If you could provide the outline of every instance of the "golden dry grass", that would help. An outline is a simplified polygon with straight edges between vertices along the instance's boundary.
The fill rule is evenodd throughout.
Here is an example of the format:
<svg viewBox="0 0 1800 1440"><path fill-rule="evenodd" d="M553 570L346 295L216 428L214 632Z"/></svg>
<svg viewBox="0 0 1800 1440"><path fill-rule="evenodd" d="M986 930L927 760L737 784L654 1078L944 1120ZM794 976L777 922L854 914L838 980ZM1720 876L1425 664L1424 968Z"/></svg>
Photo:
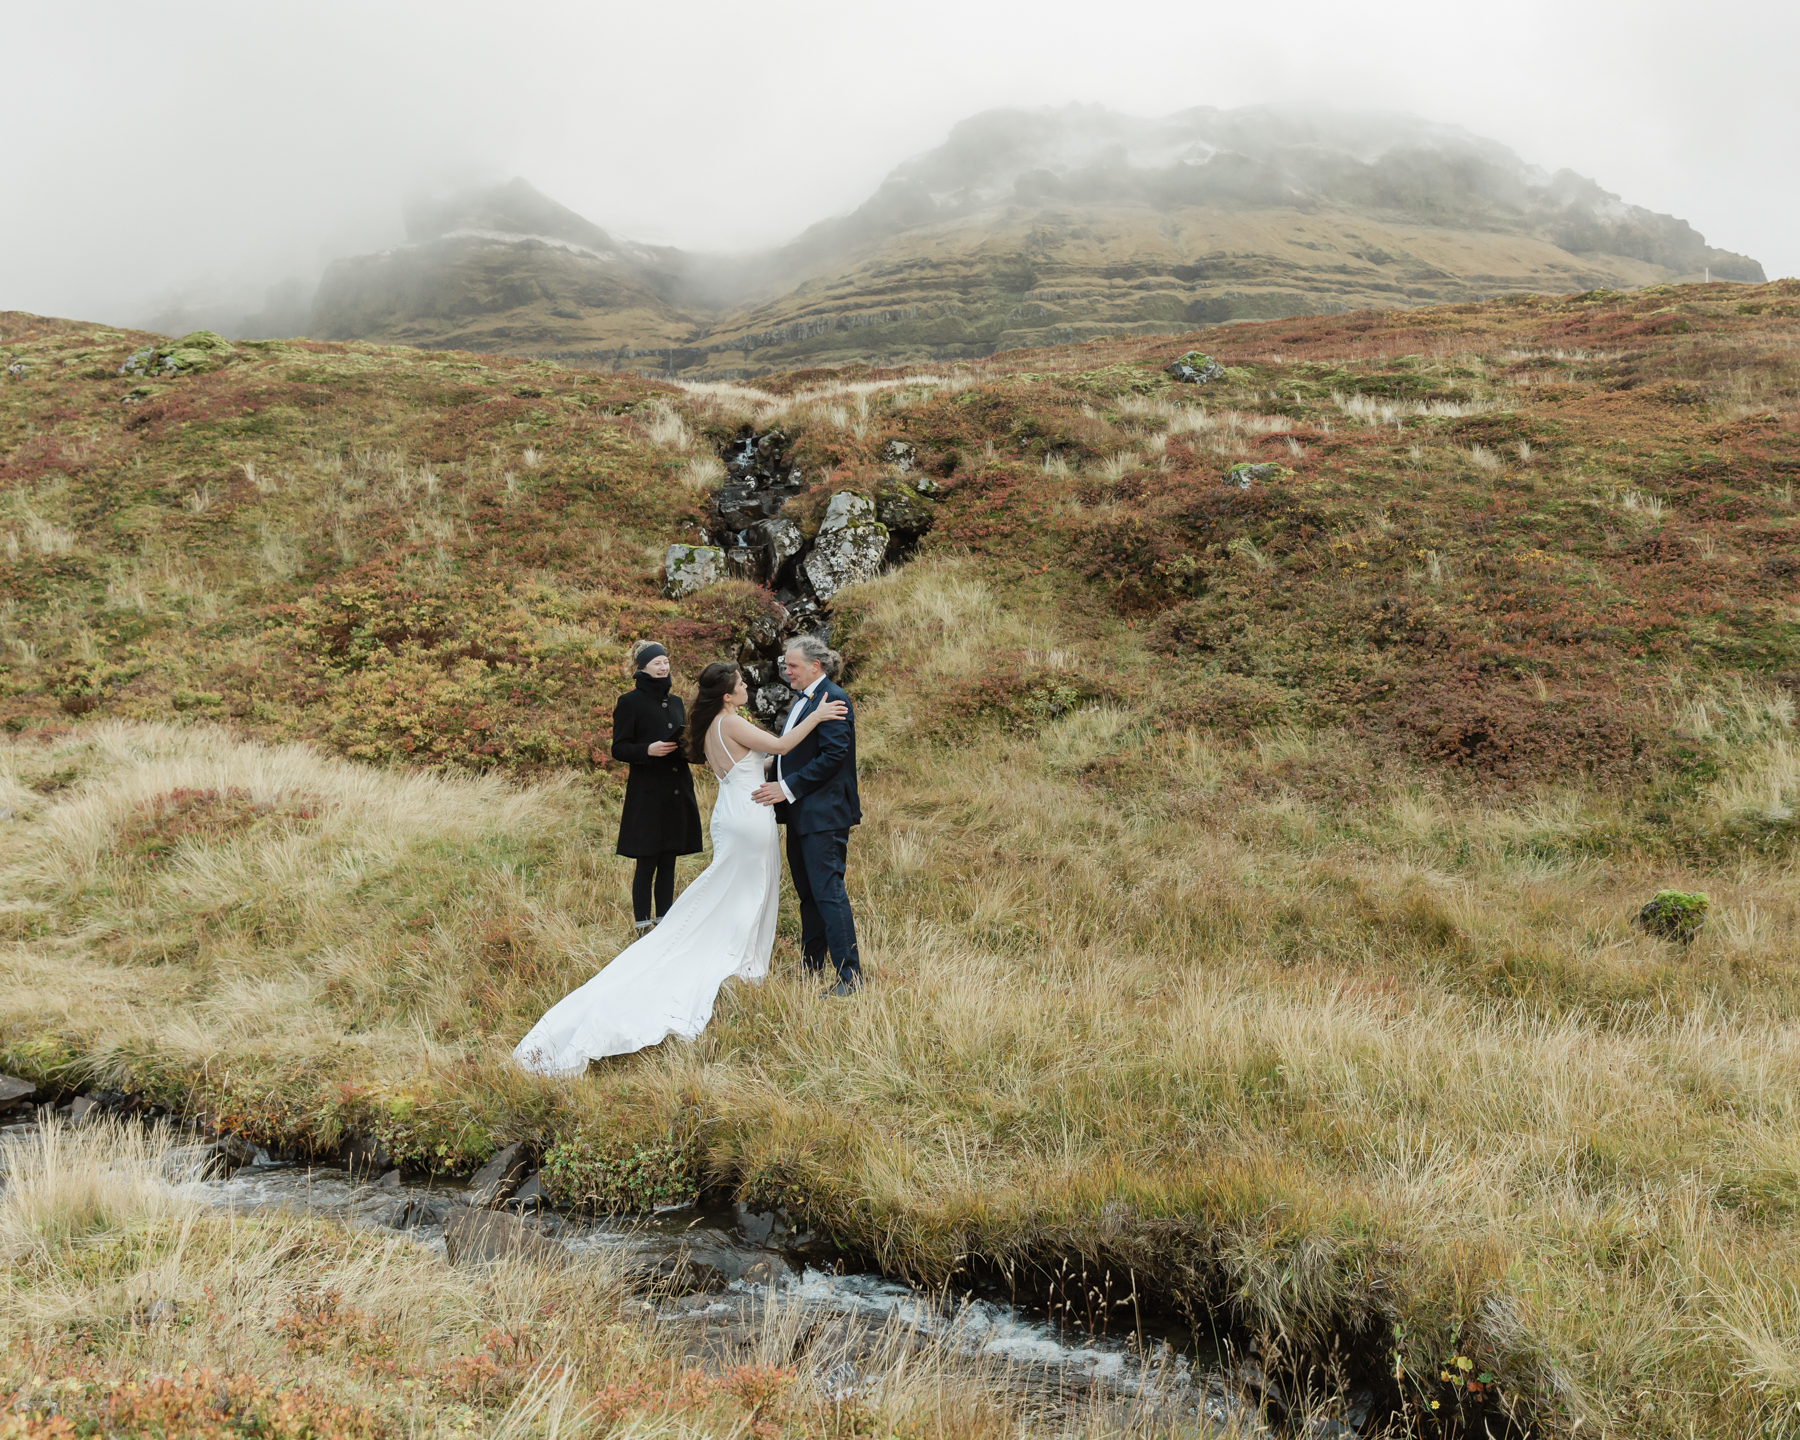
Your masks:
<svg viewBox="0 0 1800 1440"><path fill-rule="evenodd" d="M627 929L606 808L587 787L375 770L201 730L114 725L5 749L6 1021L17 1031L53 1023L120 1067L147 1053L270 1073L271 1094L346 1073L401 1093L438 1074L529 1125L609 1110L702 1115L708 1164L719 1182L802 1205L888 1269L935 1281L972 1253L1019 1262L1072 1250L1137 1271L1165 1295L1232 1304L1239 1319L1302 1346L1348 1315L1395 1324L1406 1364L1427 1369L1461 1345L1547 1419L1605 1434L1746 1434L1791 1412L1800 1308L1800 1055L1794 890L1786 862L1742 859L1711 871L1588 853L1580 837L1614 822L1607 796L1555 788L1506 800L1376 774L1346 738L1275 728L1239 744L1151 729L1155 701L1077 708L1031 736L959 745L915 702L1016 651L1054 670L1088 642L950 556L922 562L863 590L852 618L873 650L860 696L865 809L850 868L873 986L853 1005L825 1006L793 978L786 939L771 984L729 990L702 1041L632 1057L566 1089L507 1076L502 1057L532 1016L618 949ZM1793 802L1792 707L1758 690L1668 690L1670 719L1718 751L1715 818ZM119 850L119 830L148 798L185 785L320 797L318 819L182 848L153 867ZM1628 925L1644 894L1675 881L1711 892L1714 921L1683 951ZM1319 774L1361 777L1373 797L1350 819L1320 798ZM67 788L40 795L43 776L73 770Z"/></svg>

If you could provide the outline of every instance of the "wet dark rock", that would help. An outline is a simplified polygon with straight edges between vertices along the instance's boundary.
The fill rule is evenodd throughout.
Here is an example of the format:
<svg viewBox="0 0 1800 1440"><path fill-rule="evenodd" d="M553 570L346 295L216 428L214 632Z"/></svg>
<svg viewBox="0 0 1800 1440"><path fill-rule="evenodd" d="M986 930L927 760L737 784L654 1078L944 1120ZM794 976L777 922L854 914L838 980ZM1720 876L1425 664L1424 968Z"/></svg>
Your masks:
<svg viewBox="0 0 1800 1440"><path fill-rule="evenodd" d="M772 580L781 578L794 558L799 555L804 546L804 538L798 524L792 520L778 517L767 520L752 528L751 534L755 543L768 553L768 577Z"/></svg>
<svg viewBox="0 0 1800 1440"><path fill-rule="evenodd" d="M253 1163L257 1157L254 1148L235 1136L221 1136L203 1143L173 1147L164 1155L162 1166L165 1177L175 1182L184 1182L223 1179L244 1166Z"/></svg>
<svg viewBox="0 0 1800 1440"><path fill-rule="evenodd" d="M507 1198L524 1178L530 1169L531 1156L523 1142L515 1142L502 1148L471 1178L468 1188L458 1196L457 1204L482 1209L491 1209Z"/></svg>
<svg viewBox="0 0 1800 1440"><path fill-rule="evenodd" d="M369 1136L353 1139L345 1145L342 1156L343 1162L352 1177L360 1179L385 1173L393 1167L392 1158L378 1137Z"/></svg>
<svg viewBox="0 0 1800 1440"><path fill-rule="evenodd" d="M398 1230L407 1230L436 1225L445 1223L453 1207L447 1203L414 1196L400 1202L379 1222L387 1228Z"/></svg>
<svg viewBox="0 0 1800 1440"><path fill-rule="evenodd" d="M31 1100L37 1095L37 1086L32 1082L7 1074L0 1074L0 1109Z"/></svg>
<svg viewBox="0 0 1800 1440"><path fill-rule="evenodd" d="M1206 384L1223 377L1225 373L1224 368L1216 361L1202 352L1191 351L1173 360L1163 371L1179 383Z"/></svg>
<svg viewBox="0 0 1800 1440"><path fill-rule="evenodd" d="M752 698L752 710L763 721L772 721L785 717L797 694L782 681L773 681L756 689Z"/></svg>
<svg viewBox="0 0 1800 1440"><path fill-rule="evenodd" d="M531 1213L548 1206L549 1200L541 1182L541 1175L534 1172L505 1203L507 1208L519 1210L524 1213Z"/></svg>
<svg viewBox="0 0 1800 1440"><path fill-rule="evenodd" d="M447 1257L452 1265L519 1259L542 1265L559 1265L565 1261L569 1252L518 1217L501 1211L481 1210L466 1206L451 1207L443 1223Z"/></svg>
<svg viewBox="0 0 1800 1440"><path fill-rule="evenodd" d="M732 483L750 483L762 488L777 485L800 485L800 470L788 461L789 437L777 428L758 433L750 425L744 425L719 453Z"/></svg>

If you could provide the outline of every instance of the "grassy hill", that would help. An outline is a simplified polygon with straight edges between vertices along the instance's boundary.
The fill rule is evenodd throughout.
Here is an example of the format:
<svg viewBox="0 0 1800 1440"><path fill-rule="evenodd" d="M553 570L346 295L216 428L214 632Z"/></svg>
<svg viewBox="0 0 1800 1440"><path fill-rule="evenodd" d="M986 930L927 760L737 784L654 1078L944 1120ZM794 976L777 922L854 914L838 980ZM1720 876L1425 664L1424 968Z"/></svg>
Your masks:
<svg viewBox="0 0 1800 1440"><path fill-rule="evenodd" d="M1262 1338L1271 1364L1342 1361L1422 1433L1498 1401L1552 1433L1778 1435L1800 1401L1800 1006L1794 888L1800 285L1675 287L1279 321L1207 332L1222 379L1176 386L1160 368L1198 337L1128 338L902 371L799 372L750 387L669 385L533 361L308 342L184 343L117 372L156 337L7 314L0 546L0 881L5 1069L194 1107L251 1137L325 1151L358 1134L419 1169L470 1168L506 1138L535 1140L563 1199L630 1206L712 1185L795 1209L894 1272L941 1281L980 1259L1022 1273L1077 1253L1210 1320ZM898 439L941 481L935 525L912 563L841 596L833 622L858 703L867 812L850 861L873 987L853 1005L825 1007L795 978L794 917L785 915L771 983L727 991L703 1040L622 1060L569 1087L523 1079L502 1063L531 1018L626 943L625 866L610 854L622 778L604 748L631 638L666 638L684 676L741 646L771 601L739 582L664 601L655 568L668 541L694 537L720 470L712 450L743 423L786 430L809 483L803 517L835 489L876 490ZM1659 888L1708 893L1708 924L1685 946L1630 924Z"/></svg>

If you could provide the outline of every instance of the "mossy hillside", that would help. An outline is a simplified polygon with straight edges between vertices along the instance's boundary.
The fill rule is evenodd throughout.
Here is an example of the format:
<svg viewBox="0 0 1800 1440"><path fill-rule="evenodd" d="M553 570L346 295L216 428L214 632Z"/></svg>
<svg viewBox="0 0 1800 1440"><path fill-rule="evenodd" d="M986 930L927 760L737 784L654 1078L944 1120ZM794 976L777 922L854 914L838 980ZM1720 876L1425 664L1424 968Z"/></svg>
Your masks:
<svg viewBox="0 0 1800 1440"><path fill-rule="evenodd" d="M1790 861L1792 323L1783 286L1334 317L1232 331L1207 343L1229 375L1198 402L1174 404L1160 366L1191 343L1130 339L896 380L857 404L828 375L770 388L767 399L673 395L671 391L625 401L516 431L520 388L580 395L586 377L512 372L439 493L469 483L469 457L500 451L493 510L471 503L467 531L436 535L412 457L418 509L343 506L311 533L318 552L268 603L147 564L143 623L164 648L155 667L75 693L75 709L46 680L63 663L124 664L99 622L112 532L38 487L7 512L40 595L11 614L8 1064L191 1095L194 1105L324 1149L349 1132L384 1134L411 1165L465 1168L496 1144L585 1142L588 1194L627 1204L647 1156L762 1202L777 1199L897 1271L940 1280L973 1254L1022 1265L1075 1249L1319 1353L1349 1335L1390 1342L1411 1374L1469 1352L1548 1424L1752 1434L1787 1401L1779 1369L1732 1335L1779 1335L1794 1240ZM678 629L689 666L729 648L754 593L661 602L654 564L678 537L686 458L648 438L667 392L691 427L750 419L787 428L820 485L887 474L890 439L942 488L920 557L888 580L847 592L833 640L853 659L869 819L852 863L875 987L858 1007L822 1011L802 986L729 991L696 1045L632 1058L571 1087L540 1086L508 1073L504 1053L540 1010L623 943L622 880L610 863L611 790L589 758L514 751L425 755L452 787L405 803L359 789L413 783L417 765L332 737L339 715L368 727L383 714L356 679L408 657L446 673L473 664L512 734L555 733L590 673L597 703L621 685L603 615ZM393 496L399 466L348 444L358 430L430 439L431 395L460 358L330 352L337 386L313 409L305 450L336 431L347 475ZM278 787L328 802L308 821L139 806L180 789L220 792L267 747L184 760L182 746L234 735L307 738L342 757ZM42 356L13 390L21 445L108 437ZM1706 889L1716 918L1688 948L1635 932L1631 915L1659 888ZM590 510L539 506L535 476L587 465L595 448L645 489L623 483ZM238 528L223 532L240 573L256 571L255 508L287 491L244 491ZM415 584L404 607L350 588L356 567L380 563ZM1222 482L1231 463L1278 463L1294 473L1239 492ZM91 861L66 849L88 806L110 805ZM563 656L568 687L528 690L512 679ZM561 517L591 516L591 541L563 553ZM1679 1351L1621 1337L1680 1334Z"/></svg>

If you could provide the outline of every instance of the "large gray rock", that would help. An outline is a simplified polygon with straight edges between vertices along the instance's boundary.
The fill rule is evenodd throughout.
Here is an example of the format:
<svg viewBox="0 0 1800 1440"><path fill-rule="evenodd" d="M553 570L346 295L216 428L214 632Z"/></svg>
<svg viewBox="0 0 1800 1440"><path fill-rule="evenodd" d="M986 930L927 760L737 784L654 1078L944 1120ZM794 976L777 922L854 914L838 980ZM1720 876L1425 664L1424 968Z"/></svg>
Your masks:
<svg viewBox="0 0 1800 1440"><path fill-rule="evenodd" d="M669 546L665 559L665 581L663 592L667 598L679 599L726 579L727 573L724 551L718 547L689 545L676 543Z"/></svg>
<svg viewBox="0 0 1800 1440"><path fill-rule="evenodd" d="M875 578L880 573L889 543L889 531L885 525L875 522L836 529L828 533L822 530L811 553L801 563L801 568L819 602L827 602L843 588Z"/></svg>
<svg viewBox="0 0 1800 1440"><path fill-rule="evenodd" d="M11 1075L0 1074L0 1109L33 1098L38 1091L34 1083Z"/></svg>
<svg viewBox="0 0 1800 1440"><path fill-rule="evenodd" d="M822 538L828 534L874 521L877 517L874 504L866 498L852 492L840 492L831 498L817 534Z"/></svg>
<svg viewBox="0 0 1800 1440"><path fill-rule="evenodd" d="M517 1217L502 1211L480 1210L465 1206L451 1208L443 1224L447 1258L452 1265L519 1259L546 1266L562 1264L569 1253Z"/></svg>
<svg viewBox="0 0 1800 1440"><path fill-rule="evenodd" d="M468 1188L455 1198L455 1205L484 1209L494 1208L510 1195L527 1173L531 1157L522 1141L502 1147L471 1179Z"/></svg>

